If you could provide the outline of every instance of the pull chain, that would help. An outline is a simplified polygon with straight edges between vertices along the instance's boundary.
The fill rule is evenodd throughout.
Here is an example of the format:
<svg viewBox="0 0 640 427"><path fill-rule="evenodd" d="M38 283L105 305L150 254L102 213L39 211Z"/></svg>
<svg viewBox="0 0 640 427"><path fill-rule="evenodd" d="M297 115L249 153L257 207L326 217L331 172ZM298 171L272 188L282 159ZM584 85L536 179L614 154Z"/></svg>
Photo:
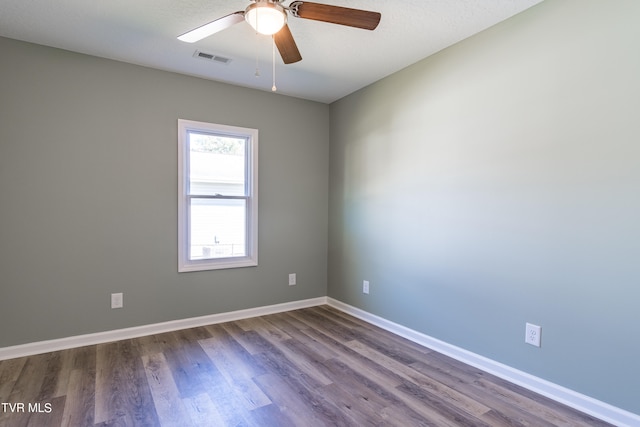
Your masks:
<svg viewBox="0 0 640 427"><path fill-rule="evenodd" d="M273 80L272 91L274 92L277 90L276 83L275 60L275 48L276 50L275 41L275 37L276 36L272 35L272 72Z"/></svg>
<svg viewBox="0 0 640 427"><path fill-rule="evenodd" d="M258 62L259 42L260 41L259 38L257 31L256 33L255 60L256 61L255 78L260 77L259 62Z"/></svg>
<svg viewBox="0 0 640 427"><path fill-rule="evenodd" d="M258 60L258 56L260 41L260 39L258 31L256 29L256 46L255 44L256 52L255 50L256 56L256 63L255 78L260 77L259 65ZM261 14L257 14L256 17L256 28L258 28L258 23L259 15Z"/></svg>

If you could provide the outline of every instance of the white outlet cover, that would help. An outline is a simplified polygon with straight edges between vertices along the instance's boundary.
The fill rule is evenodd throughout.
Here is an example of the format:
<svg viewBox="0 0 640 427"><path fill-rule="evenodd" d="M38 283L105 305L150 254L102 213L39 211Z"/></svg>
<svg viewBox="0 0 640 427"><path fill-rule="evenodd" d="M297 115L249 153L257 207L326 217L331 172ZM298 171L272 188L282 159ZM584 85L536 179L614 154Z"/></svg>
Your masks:
<svg viewBox="0 0 640 427"><path fill-rule="evenodd" d="M363 293L365 294L369 294L369 281L365 280L363 282Z"/></svg>
<svg viewBox="0 0 640 427"><path fill-rule="evenodd" d="M288 284L291 286L296 285L297 282L296 275L295 273L291 273L290 275L289 273L289 280Z"/></svg>
<svg viewBox="0 0 640 427"><path fill-rule="evenodd" d="M541 327L537 325L526 323L525 342L529 344L537 347L541 347Z"/></svg>
<svg viewBox="0 0 640 427"><path fill-rule="evenodd" d="M123 307L123 293L112 293L111 296L111 307L112 309L121 308Z"/></svg>

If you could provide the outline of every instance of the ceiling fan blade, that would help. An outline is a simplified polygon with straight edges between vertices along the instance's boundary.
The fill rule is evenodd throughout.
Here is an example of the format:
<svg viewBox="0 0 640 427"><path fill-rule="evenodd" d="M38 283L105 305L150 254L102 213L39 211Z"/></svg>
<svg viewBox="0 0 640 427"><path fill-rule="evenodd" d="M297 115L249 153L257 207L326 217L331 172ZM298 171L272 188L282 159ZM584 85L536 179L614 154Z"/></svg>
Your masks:
<svg viewBox="0 0 640 427"><path fill-rule="evenodd" d="M379 23L381 18L381 14L376 12L315 3L300 1L295 1L290 4L289 8L294 16L301 18L326 22L364 29L371 30L375 29Z"/></svg>
<svg viewBox="0 0 640 427"><path fill-rule="evenodd" d="M238 11L208 23L178 36L178 39L185 42L193 43L205 38L215 33L230 27L244 20L244 11Z"/></svg>
<svg viewBox="0 0 640 427"><path fill-rule="evenodd" d="M274 40L276 45L285 64L291 64L300 61L302 58L288 25L285 24L280 31L274 34Z"/></svg>

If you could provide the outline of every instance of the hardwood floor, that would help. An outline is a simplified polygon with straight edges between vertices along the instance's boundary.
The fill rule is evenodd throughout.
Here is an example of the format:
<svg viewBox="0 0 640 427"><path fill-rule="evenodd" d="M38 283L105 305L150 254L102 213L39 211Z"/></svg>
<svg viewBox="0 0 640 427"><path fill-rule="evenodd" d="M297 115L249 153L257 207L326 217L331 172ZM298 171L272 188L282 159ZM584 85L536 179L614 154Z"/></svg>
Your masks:
<svg viewBox="0 0 640 427"><path fill-rule="evenodd" d="M0 427L31 426L380 426L604 426L608 424L394 335L327 306L320 306L290 312L15 359L0 361Z"/></svg>

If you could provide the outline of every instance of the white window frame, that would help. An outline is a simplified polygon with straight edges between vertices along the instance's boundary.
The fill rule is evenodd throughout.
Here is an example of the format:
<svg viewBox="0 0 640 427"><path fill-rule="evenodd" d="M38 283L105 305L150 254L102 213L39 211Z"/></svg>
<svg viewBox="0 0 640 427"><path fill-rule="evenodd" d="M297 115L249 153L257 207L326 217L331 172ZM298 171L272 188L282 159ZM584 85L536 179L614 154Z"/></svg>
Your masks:
<svg viewBox="0 0 640 427"><path fill-rule="evenodd" d="M258 266L258 130L254 129L188 120L178 119L178 252L178 272L185 272ZM190 199L189 188L189 154L188 133L193 131L234 137L247 138L247 147L245 157L247 175L245 179L246 187L246 255L241 257L215 258L210 259L190 260L189 255L190 243L189 238L190 234L189 213Z"/></svg>

